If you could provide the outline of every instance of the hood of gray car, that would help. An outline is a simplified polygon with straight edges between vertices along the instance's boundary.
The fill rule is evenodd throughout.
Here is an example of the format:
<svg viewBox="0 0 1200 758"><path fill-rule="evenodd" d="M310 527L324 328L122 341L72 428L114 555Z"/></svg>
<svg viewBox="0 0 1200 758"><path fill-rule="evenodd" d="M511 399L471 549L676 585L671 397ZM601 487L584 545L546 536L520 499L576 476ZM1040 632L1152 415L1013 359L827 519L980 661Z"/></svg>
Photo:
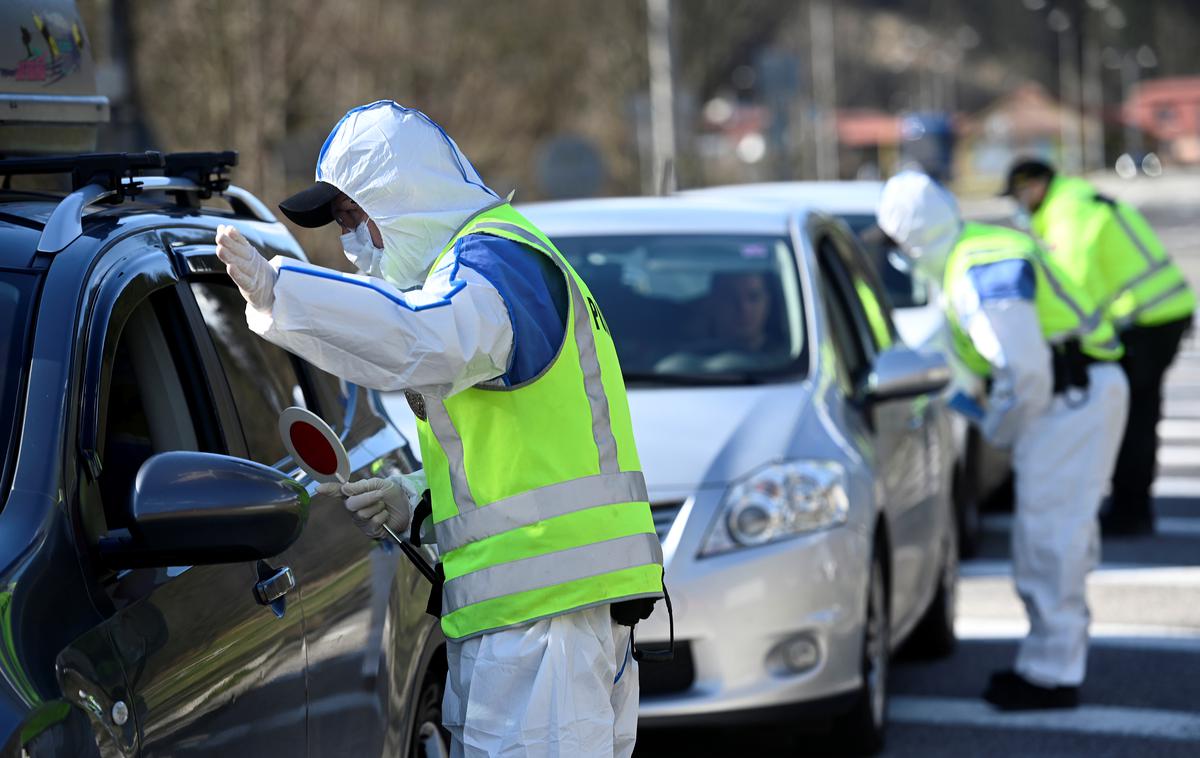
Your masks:
<svg viewBox="0 0 1200 758"><path fill-rule="evenodd" d="M810 401L811 389L807 382L737 387L630 388L629 397L638 451L651 496L662 497L706 487L724 486L769 462L782 459L793 449L797 431Z"/></svg>

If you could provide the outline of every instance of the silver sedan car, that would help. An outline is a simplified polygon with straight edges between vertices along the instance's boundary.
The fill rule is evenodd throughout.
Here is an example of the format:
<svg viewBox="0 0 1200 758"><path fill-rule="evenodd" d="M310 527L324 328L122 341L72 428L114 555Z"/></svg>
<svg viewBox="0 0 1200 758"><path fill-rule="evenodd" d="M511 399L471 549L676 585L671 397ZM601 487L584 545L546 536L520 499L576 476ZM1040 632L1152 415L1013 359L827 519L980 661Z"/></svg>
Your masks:
<svg viewBox="0 0 1200 758"><path fill-rule="evenodd" d="M669 663L643 661L641 715L644 726L708 722L718 713L737 720L831 716L850 747L869 753L883 741L889 654L909 637L933 654L952 648L957 553L951 494L953 447L948 416L937 395L950 377L943 357L912 352L897 337L878 276L840 221L816 212L679 197L575 201L526 205L521 210L553 239L596 296L617 343L627 381L637 441L665 554L667 584L674 606L675 658ZM667 643L669 619L661 606L639 629L639 641Z"/></svg>
<svg viewBox="0 0 1200 758"><path fill-rule="evenodd" d="M895 250L875 224L875 209L884 184L880 181L792 181L719 186L687 191L690 196L722 197L740 202L750 201L818 208L843 220L856 235L868 258L875 266L894 307L894 319L901 338L909 345L920 350L941 350L949 356L956 387L978 397L986 394L983 382L953 355L940 297L940 283L928 281L906 266L897 265ZM1002 503L1004 488L1011 475L1010 454L987 443L977 429L970 426L964 417L954 415L953 422L957 453L955 491L960 555L968 557L975 554L982 538L981 509L995 498Z"/></svg>

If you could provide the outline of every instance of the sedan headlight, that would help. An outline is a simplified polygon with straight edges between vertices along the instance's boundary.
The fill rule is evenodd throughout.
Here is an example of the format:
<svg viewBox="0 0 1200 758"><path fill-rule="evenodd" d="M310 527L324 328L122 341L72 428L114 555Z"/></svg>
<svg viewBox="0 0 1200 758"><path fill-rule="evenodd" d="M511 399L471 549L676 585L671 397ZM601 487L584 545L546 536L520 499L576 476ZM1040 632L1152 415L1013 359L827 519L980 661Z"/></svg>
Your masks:
<svg viewBox="0 0 1200 758"><path fill-rule="evenodd" d="M713 555L740 548L758 546L797 535L834 527L846 522L849 509L844 470L837 462L803 460L770 465L733 484L725 494L718 517L701 551L701 556Z"/></svg>

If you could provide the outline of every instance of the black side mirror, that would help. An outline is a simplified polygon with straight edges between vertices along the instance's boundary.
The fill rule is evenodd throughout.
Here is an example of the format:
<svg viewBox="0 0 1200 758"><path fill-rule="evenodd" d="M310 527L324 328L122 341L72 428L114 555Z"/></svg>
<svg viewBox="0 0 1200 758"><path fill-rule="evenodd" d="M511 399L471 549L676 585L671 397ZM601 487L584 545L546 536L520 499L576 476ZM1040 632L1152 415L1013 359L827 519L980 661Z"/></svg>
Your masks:
<svg viewBox="0 0 1200 758"><path fill-rule="evenodd" d="M924 353L915 351L903 345L896 345L878 355L867 382L866 399L871 403L904 399L939 392L945 388L951 379L951 372L946 359L941 353Z"/></svg>
<svg viewBox="0 0 1200 758"><path fill-rule="evenodd" d="M103 561L113 568L214 564L266 559L286 550L300 535L308 515L309 497L301 485L275 469L238 458L214 454L182 451L157 454L144 462L138 473L128 512L129 530L117 529L101 539L99 547Z"/></svg>

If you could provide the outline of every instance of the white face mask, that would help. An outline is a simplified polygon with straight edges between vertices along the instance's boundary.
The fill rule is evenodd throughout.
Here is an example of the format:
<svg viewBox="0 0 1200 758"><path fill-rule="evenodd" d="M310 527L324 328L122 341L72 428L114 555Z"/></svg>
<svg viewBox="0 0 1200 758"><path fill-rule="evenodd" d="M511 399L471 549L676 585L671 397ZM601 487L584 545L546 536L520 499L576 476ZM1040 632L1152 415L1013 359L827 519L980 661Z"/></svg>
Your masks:
<svg viewBox="0 0 1200 758"><path fill-rule="evenodd" d="M349 261L363 274L374 276L381 276L380 263L381 249L376 248L371 238L368 222L364 221L352 231L340 236L344 252Z"/></svg>

